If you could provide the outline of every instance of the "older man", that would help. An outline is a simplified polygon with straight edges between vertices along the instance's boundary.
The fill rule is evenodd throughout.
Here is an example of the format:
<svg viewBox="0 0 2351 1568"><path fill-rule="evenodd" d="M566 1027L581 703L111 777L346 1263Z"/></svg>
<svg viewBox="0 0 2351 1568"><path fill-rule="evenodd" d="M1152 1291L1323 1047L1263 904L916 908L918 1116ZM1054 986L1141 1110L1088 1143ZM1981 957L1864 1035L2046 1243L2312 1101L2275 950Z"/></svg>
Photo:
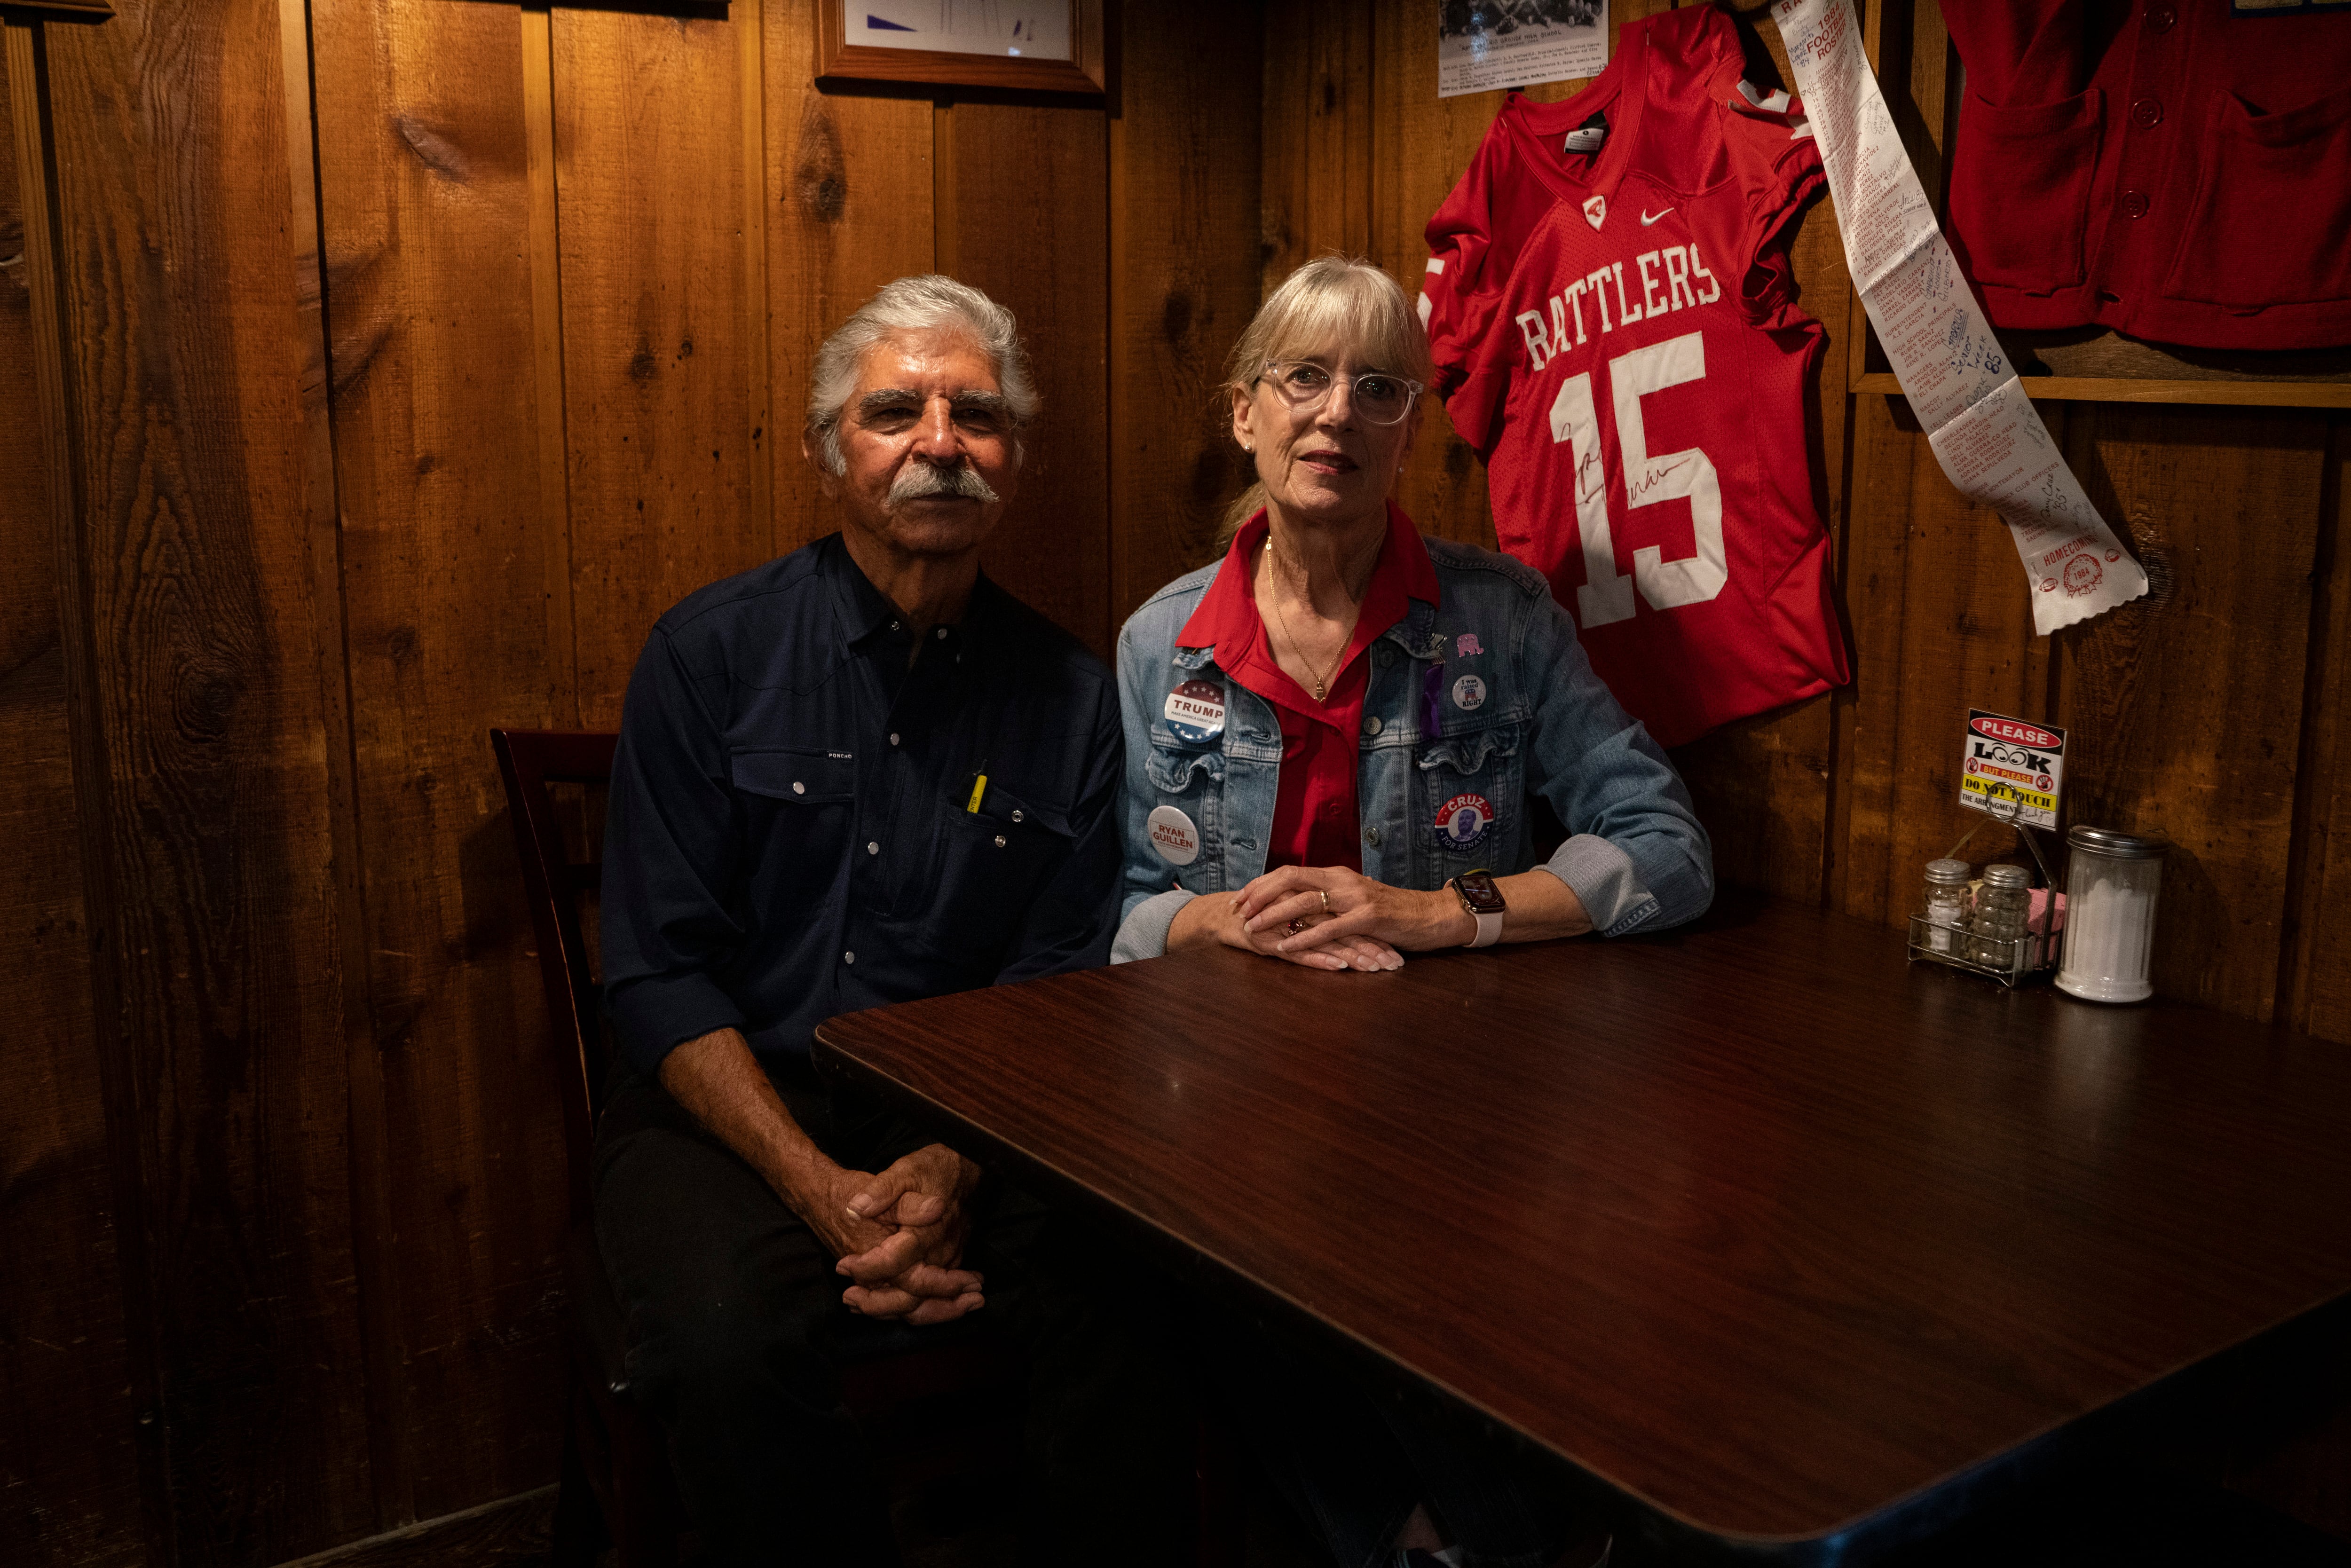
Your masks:
<svg viewBox="0 0 2351 1568"><path fill-rule="evenodd" d="M1133 1563L1165 1554L1181 1478L1166 1387L1134 1315L1156 1297L1102 1247L956 1153L819 1083L810 1066L813 1027L840 1011L1101 964L1115 927L1121 738L1117 695L1108 671L1073 640L981 577L977 556L1013 496L1037 397L1010 315L973 288L932 276L887 285L818 354L803 448L844 524L841 534L691 595L659 621L630 681L609 807L602 934L608 998L622 1052L598 1137L599 1243L630 1322L632 1378L669 1430L674 1473L708 1549L727 1564L893 1562L883 1496L837 1389L836 1361L879 1318L923 1328L986 1308L1029 1353L1029 1560Z"/></svg>

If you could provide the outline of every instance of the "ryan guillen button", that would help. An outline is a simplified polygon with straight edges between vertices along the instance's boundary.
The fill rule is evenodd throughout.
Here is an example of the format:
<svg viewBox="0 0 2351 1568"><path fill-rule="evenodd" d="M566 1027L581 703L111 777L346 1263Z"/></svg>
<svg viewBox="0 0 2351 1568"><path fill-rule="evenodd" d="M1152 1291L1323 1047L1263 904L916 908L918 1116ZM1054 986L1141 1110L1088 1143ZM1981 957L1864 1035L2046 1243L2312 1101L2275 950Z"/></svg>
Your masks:
<svg viewBox="0 0 2351 1568"><path fill-rule="evenodd" d="M1173 865L1186 866L1196 860L1200 852L1200 841L1195 823L1183 810L1172 806L1163 805L1153 810L1147 821L1147 833L1153 847L1161 857Z"/></svg>

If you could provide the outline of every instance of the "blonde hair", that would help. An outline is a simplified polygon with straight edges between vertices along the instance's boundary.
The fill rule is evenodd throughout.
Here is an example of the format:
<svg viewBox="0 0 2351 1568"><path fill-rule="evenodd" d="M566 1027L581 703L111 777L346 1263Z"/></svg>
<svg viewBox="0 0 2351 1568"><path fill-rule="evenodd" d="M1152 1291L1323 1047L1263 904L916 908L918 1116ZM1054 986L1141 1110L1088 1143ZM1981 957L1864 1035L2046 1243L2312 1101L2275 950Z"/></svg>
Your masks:
<svg viewBox="0 0 2351 1568"><path fill-rule="evenodd" d="M1363 258L1330 254L1302 264L1271 293L1235 344L1219 392L1228 402L1232 393L1249 394L1267 363L1318 354L1351 355L1360 362L1426 384L1434 378L1428 339L1413 301L1384 270ZM1217 549L1221 556L1243 525L1267 502L1263 483L1254 481L1227 510L1217 536Z"/></svg>

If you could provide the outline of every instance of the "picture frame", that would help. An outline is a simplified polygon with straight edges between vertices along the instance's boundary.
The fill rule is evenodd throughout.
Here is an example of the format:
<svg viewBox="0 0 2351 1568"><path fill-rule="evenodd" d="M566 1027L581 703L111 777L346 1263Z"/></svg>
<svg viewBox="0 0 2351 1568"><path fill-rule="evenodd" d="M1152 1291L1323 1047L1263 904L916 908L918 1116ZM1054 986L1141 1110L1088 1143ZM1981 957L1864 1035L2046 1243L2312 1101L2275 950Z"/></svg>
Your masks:
<svg viewBox="0 0 2351 1568"><path fill-rule="evenodd" d="M987 0L987 13L1033 9L1066 15L1067 58L1021 57L1011 54L903 47L878 47L852 40L852 16L882 11L860 0L818 0L817 80L820 82L892 82L1041 91L1100 98L1106 93L1103 0ZM944 16L959 4L980 15L984 0L920 0L918 5L885 0L888 11L917 17L935 6Z"/></svg>

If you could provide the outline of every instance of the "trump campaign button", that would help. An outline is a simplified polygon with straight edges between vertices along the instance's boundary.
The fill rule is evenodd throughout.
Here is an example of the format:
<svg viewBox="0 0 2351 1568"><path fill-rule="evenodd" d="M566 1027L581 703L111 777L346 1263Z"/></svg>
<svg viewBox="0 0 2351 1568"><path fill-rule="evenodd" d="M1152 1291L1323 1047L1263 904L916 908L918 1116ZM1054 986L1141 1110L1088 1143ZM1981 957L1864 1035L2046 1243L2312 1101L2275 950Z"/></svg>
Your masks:
<svg viewBox="0 0 2351 1568"><path fill-rule="evenodd" d="M1194 862L1200 852L1200 839L1195 824L1184 811L1173 806L1162 805L1153 810L1147 820L1147 833L1153 847L1163 859L1176 866L1185 866Z"/></svg>
<svg viewBox="0 0 2351 1568"><path fill-rule="evenodd" d="M1220 735L1225 724L1225 704L1222 687L1215 682L1196 679L1185 682L1167 695L1162 713L1171 730L1182 740L1196 744L1211 741Z"/></svg>
<svg viewBox="0 0 2351 1568"><path fill-rule="evenodd" d="M1484 840L1496 817L1491 802L1480 793L1461 793L1446 800L1436 814L1435 830L1440 846L1459 852L1472 850Z"/></svg>

